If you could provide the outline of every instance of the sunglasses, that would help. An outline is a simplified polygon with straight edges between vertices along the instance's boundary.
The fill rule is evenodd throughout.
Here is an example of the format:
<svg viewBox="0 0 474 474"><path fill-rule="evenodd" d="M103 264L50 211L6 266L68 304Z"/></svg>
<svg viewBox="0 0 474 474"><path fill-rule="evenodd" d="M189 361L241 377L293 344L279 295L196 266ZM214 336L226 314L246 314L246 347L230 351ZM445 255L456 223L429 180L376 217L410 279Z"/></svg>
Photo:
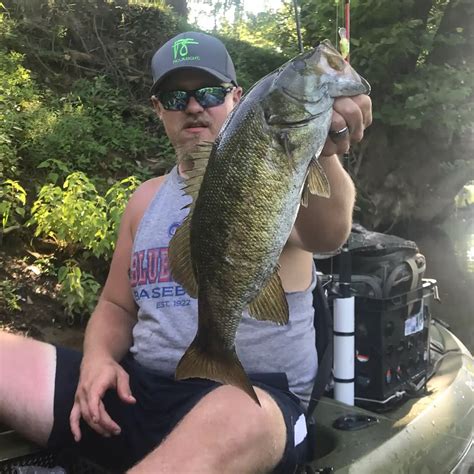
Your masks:
<svg viewBox="0 0 474 474"><path fill-rule="evenodd" d="M185 110L192 96L203 108L209 108L218 106L224 103L226 95L236 87L234 86L215 86L213 87L204 87L199 89L188 91L177 90L173 91L162 91L157 93L157 96L160 102L166 110L175 111L181 111Z"/></svg>

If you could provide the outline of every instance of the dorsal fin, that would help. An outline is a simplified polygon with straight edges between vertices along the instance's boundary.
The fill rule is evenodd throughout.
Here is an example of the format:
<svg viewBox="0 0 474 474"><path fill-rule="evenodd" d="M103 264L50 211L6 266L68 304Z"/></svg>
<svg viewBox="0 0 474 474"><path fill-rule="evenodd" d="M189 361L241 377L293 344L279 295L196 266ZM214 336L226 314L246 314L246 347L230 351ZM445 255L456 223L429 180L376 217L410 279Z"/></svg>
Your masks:
<svg viewBox="0 0 474 474"><path fill-rule="evenodd" d="M212 149L213 143L211 142L202 142L197 145L195 151L188 154L184 160L193 162L193 167L190 171L186 172L188 178L183 189L192 199L192 203L190 207L190 216L193 211L196 200L207 166Z"/></svg>
<svg viewBox="0 0 474 474"><path fill-rule="evenodd" d="M250 304L248 309L250 316L258 320L265 320L272 321L280 325L288 324L289 318L289 311L286 296L278 273L279 265L278 265L266 286L262 289L258 295Z"/></svg>
<svg viewBox="0 0 474 474"><path fill-rule="evenodd" d="M169 245L169 261L170 269L173 279L182 286L191 297L197 298L198 288L197 282L192 263L191 254L190 229L190 224L196 201L205 172L213 144L210 142L203 142L197 145L196 151L188 154L184 159L187 161L193 161L194 164L193 169L186 173L188 177L183 189L192 199L192 203L183 207L185 208L189 207L190 212L172 238Z"/></svg>

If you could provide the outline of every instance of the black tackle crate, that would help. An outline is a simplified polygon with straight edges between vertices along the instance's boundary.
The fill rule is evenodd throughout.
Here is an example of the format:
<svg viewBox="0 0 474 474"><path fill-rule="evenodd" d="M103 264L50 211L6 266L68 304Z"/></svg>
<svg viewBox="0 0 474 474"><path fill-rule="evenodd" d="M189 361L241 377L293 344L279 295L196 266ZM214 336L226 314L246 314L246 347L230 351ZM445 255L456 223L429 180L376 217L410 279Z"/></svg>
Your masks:
<svg viewBox="0 0 474 474"><path fill-rule="evenodd" d="M355 396L359 399L385 401L400 391L414 388L427 374L429 363L429 344L430 306L436 292L436 281L424 279L420 287L405 293L385 298L376 298L356 296L355 301Z"/></svg>
<svg viewBox="0 0 474 474"><path fill-rule="evenodd" d="M369 231L358 224L354 224L348 243L351 265L351 292L355 297L355 393L358 405L364 399L384 402L400 391L412 388L426 375L429 361L429 347L430 301L436 293L436 281L423 279L426 266L425 257L420 253L416 243L396 236ZM317 269L322 272L322 281L328 292L330 307L334 299L339 296L339 283L340 253L327 258L323 256L314 256Z"/></svg>

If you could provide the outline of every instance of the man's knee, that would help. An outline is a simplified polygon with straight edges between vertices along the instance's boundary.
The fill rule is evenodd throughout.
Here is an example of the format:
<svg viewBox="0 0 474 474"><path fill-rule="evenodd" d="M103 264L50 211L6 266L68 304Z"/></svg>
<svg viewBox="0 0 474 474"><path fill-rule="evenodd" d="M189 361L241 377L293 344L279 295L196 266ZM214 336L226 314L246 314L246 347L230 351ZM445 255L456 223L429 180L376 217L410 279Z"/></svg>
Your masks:
<svg viewBox="0 0 474 474"><path fill-rule="evenodd" d="M283 455L286 441L286 425L280 409L277 404L268 393L258 388L256 390L261 406L257 405L244 391L231 386L227 385L218 388L202 399L194 408L195 412L209 428L213 429L223 448L215 454L221 455L226 463L232 462L232 458L247 456L250 460L255 455L262 464L262 469L276 465Z"/></svg>
<svg viewBox="0 0 474 474"><path fill-rule="evenodd" d="M55 348L51 345L16 335L0 332L0 419L12 427L34 440L41 443L45 443L51 429L53 417L54 388L56 361Z"/></svg>

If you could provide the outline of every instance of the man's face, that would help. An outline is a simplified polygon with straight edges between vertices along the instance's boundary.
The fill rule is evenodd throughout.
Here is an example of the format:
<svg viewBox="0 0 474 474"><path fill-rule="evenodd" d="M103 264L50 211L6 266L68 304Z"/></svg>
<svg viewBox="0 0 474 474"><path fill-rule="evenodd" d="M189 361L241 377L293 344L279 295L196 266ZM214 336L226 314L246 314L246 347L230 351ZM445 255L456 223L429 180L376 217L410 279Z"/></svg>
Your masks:
<svg viewBox="0 0 474 474"><path fill-rule="evenodd" d="M155 96L152 97L153 105L158 116L162 121L168 136L178 154L192 150L199 141L214 141L228 115L241 98L242 88L237 87L227 94L223 104L205 109L197 102L195 98L191 97L185 110L181 111L174 111L166 110ZM221 84L218 79L203 71L190 69L183 71L177 71L166 78L160 86L161 91L183 90L188 91L211 86L217 86Z"/></svg>

